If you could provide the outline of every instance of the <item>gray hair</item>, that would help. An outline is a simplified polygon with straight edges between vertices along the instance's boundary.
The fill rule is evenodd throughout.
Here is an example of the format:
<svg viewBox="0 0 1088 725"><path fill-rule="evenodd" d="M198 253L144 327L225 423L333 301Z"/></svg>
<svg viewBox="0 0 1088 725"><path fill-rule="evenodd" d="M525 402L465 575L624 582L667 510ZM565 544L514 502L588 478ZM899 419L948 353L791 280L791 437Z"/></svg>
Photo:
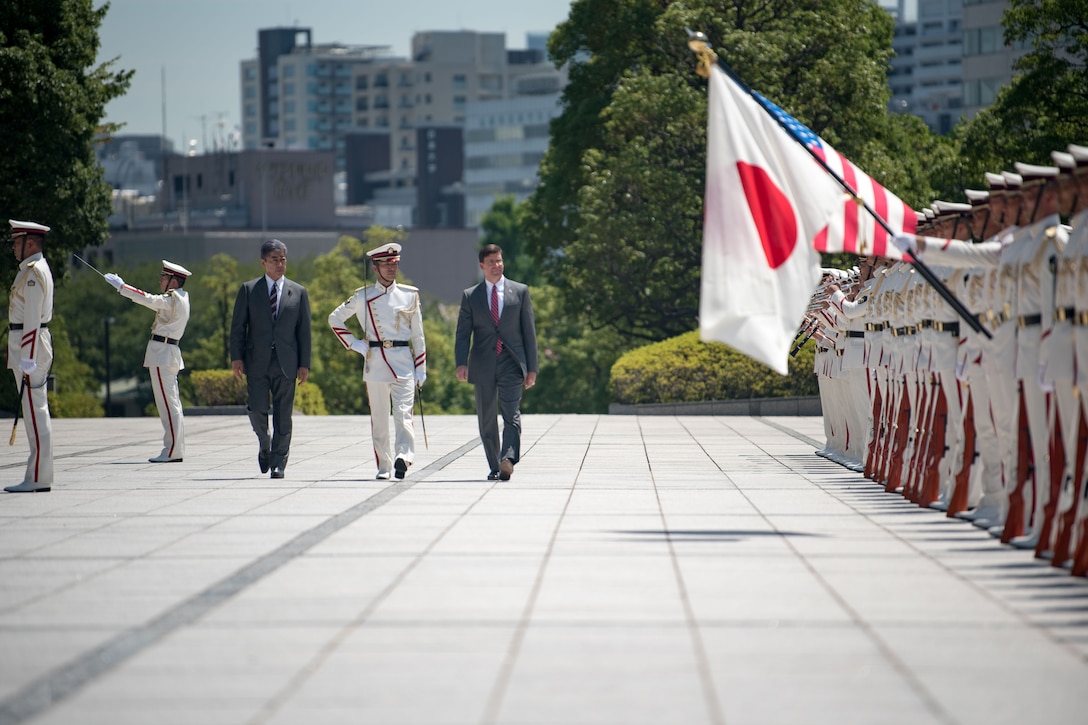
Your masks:
<svg viewBox="0 0 1088 725"><path fill-rule="evenodd" d="M283 242L277 239L268 239L262 243L260 254L261 259L265 259L272 253L278 251L282 251L286 257L287 251L287 247Z"/></svg>

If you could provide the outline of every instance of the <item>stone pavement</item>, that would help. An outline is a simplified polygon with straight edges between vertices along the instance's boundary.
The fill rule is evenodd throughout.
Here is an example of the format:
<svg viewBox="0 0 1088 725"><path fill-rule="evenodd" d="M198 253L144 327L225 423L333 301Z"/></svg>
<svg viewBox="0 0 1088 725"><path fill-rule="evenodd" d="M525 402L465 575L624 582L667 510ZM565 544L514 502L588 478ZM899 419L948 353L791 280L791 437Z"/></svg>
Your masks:
<svg viewBox="0 0 1088 725"><path fill-rule="evenodd" d="M1006 546L967 524L921 508L812 453L823 433L820 418L527 415L523 459L510 482L488 482L472 416L428 417L429 442L404 481L375 481L366 417L298 417L287 478L275 481L257 472L255 439L244 416L188 417L187 458L180 464L148 464L161 445L158 419L55 420L57 482L51 494L0 495L0 723L219 724L277 723L476 724L973 724L1084 723L1088 718L1088 583ZM20 481L27 447L21 436L0 454L2 484Z"/></svg>

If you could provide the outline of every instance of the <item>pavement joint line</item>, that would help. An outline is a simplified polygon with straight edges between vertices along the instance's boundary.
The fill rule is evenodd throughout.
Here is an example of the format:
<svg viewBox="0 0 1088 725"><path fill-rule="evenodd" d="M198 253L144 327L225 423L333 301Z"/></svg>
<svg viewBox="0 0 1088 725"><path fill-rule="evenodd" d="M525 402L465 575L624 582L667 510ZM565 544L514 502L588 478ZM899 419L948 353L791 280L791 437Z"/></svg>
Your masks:
<svg viewBox="0 0 1088 725"><path fill-rule="evenodd" d="M472 440L422 468L415 475L382 489L358 504L332 517L193 596L157 616L147 623L125 631L50 673L30 682L18 691L0 702L0 725L14 725L25 722L64 700L95 679L135 656L173 632L196 621L215 608L360 518L374 511L480 445L480 440Z"/></svg>
<svg viewBox="0 0 1088 725"><path fill-rule="evenodd" d="M866 636L889 664L900 676L924 708L939 722L951 725L955 720L942 706L938 699L878 632L873 622L866 619L823 574L813 563L812 559L797 548L788 536L782 536L783 544L838 605L858 630ZM732 428L735 434L755 445L768 459L777 461L779 457L751 439L747 433L737 428ZM759 420L791 436L803 441L811 440L789 429L760 418ZM836 492L814 482L817 488L837 500L842 500ZM761 511L758 506L743 489L737 489L755 511ZM781 533L781 529L764 515L760 514L772 531ZM859 514L868 519L864 513L851 506Z"/></svg>
<svg viewBox="0 0 1088 725"><path fill-rule="evenodd" d="M688 587L676 551L674 539L675 532L671 530L661 502L661 496L650 455L646 449L646 435L640 419L638 425L643 451L645 457L657 507L657 514L664 532L673 574L682 605L687 634L690 638L709 721L715 725L725 725L720 696L716 687L702 629L693 607ZM682 425L683 429L691 435L690 429Z"/></svg>

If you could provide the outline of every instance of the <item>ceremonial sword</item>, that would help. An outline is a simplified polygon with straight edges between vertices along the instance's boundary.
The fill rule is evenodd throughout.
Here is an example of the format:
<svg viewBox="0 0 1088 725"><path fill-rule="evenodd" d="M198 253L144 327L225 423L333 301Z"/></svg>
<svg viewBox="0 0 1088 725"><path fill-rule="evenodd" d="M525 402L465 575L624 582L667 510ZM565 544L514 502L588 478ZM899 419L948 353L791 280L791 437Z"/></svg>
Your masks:
<svg viewBox="0 0 1088 725"><path fill-rule="evenodd" d="M23 396L26 391L26 385L28 378L28 376L24 374L21 380L19 394L19 404L16 409L11 435L9 441L9 445L14 445L16 434L18 421L21 413Z"/></svg>
<svg viewBox="0 0 1088 725"><path fill-rule="evenodd" d="M73 253L72 257L73 256L95 272L104 278L106 276L95 267L91 264L78 255Z"/></svg>
<svg viewBox="0 0 1088 725"><path fill-rule="evenodd" d="M421 424L424 436L425 443L425 447L429 449L429 444L427 440L427 436L424 415L423 405L420 390L420 386L416 386L416 398L419 404Z"/></svg>

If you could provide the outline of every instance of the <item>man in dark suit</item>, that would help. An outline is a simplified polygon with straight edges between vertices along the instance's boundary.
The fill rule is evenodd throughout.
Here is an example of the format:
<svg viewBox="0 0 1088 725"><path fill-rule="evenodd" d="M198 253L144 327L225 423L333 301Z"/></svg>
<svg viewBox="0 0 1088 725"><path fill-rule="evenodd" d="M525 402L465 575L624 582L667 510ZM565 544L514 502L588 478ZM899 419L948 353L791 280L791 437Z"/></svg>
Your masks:
<svg viewBox="0 0 1088 725"><path fill-rule="evenodd" d="M520 437L521 431L520 406L523 391L535 385L538 367L535 321L528 286L504 277L502 251L497 245L488 244L479 251L479 264L486 280L464 291L460 305L455 344L456 375L459 381L474 384L479 431L490 469L488 480L508 480L520 458ZM500 449L496 405L504 423Z"/></svg>
<svg viewBox="0 0 1088 725"><path fill-rule="evenodd" d="M270 239L261 244L261 262L266 274L241 285L234 307L230 341L231 363L235 378L241 381L243 372L246 376L249 418L260 443L258 459L261 473L271 470L271 478L284 478L292 431L292 416L296 377L300 385L307 382L311 358L311 312L306 288L285 278L288 250L280 240ZM270 436L268 422L270 398L274 432Z"/></svg>

